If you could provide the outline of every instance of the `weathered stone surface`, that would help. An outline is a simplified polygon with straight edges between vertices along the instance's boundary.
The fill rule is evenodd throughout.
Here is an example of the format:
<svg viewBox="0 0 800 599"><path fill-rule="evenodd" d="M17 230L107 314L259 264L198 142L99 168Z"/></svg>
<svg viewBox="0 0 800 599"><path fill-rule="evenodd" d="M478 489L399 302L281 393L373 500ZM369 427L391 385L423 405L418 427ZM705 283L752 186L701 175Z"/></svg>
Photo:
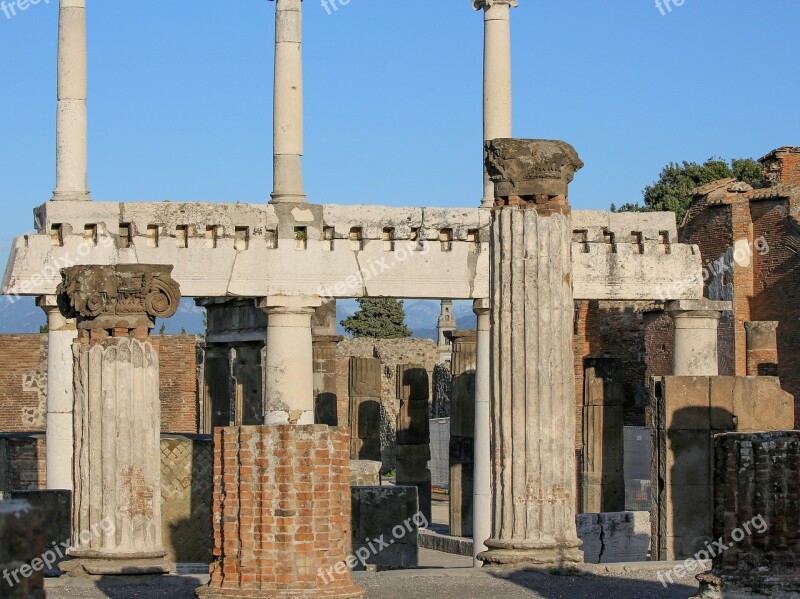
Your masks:
<svg viewBox="0 0 800 599"><path fill-rule="evenodd" d="M11 500L27 502L40 517L36 519L33 531L35 539L43 539L46 548L50 549L55 544L61 551L60 555L56 554L55 559L45 566L43 571L47 575L56 575L60 574L58 566L66 557L66 548L61 544L67 542L71 537L71 506L72 492L67 490L38 490L36 491L13 491L7 494L7 498Z"/></svg>
<svg viewBox="0 0 800 599"><path fill-rule="evenodd" d="M732 304L728 302L700 299L698 300L678 300L667 303L666 310L672 318L675 326L673 356L673 376L714 376L719 375L717 333L719 321L723 312L732 310Z"/></svg>
<svg viewBox="0 0 800 599"><path fill-rule="evenodd" d="M338 427L337 343L344 337L333 335L327 335L313 334L312 339L312 348L315 412L315 423ZM312 317L312 333L314 333L314 320L321 318L318 313L324 306L327 310L331 304L335 307L335 302L326 302ZM320 328L326 329L328 325L324 327L320 324Z"/></svg>
<svg viewBox="0 0 800 599"><path fill-rule="evenodd" d="M381 460L381 445L380 440L382 416L381 407L382 384L381 379L381 364L380 359L351 357L349 363L349 380L351 443L351 459L364 460Z"/></svg>
<svg viewBox="0 0 800 599"><path fill-rule="evenodd" d="M74 489L71 555L74 559L62 566L74 575L165 573L171 569L164 559L166 551L162 544L161 497L160 405L159 396L158 355L150 342L126 338L108 338L92 345L75 344L76 371L74 424L75 428Z"/></svg>
<svg viewBox="0 0 800 599"><path fill-rule="evenodd" d="M411 486L379 487L371 486L352 487L352 532L353 552L356 556L369 553L369 557L364 562L357 565L355 570L374 570L409 569L418 567L418 552L417 541L419 528L428 523L419 510L416 488ZM378 539L382 540L391 546L381 548Z"/></svg>
<svg viewBox="0 0 800 599"><path fill-rule="evenodd" d="M582 547L586 563L609 563L647 561L650 548L650 512L619 512L617 513L594 513L578 514L576 518L578 536L584 542Z"/></svg>
<svg viewBox="0 0 800 599"><path fill-rule="evenodd" d="M59 297L63 312L71 317L77 317L79 329L153 328L155 318L168 318L175 314L179 306L181 294L179 285L170 277L172 267L156 265L133 265L101 266L74 266L63 269L64 280L59 286L56 293Z"/></svg>
<svg viewBox="0 0 800 599"><path fill-rule="evenodd" d="M24 500L0 501L0 571L8 578L0 578L0 597L11 599L42 599L46 598L43 576L44 565L40 558L37 569L29 565L42 556L46 544L44 536L39 532L44 514Z"/></svg>
<svg viewBox="0 0 800 599"><path fill-rule="evenodd" d="M427 464L431 456L430 449L429 400L430 386L428 372L422 364L405 364L397 366L397 395L399 406L396 428L396 481L398 485L413 485L418 488L419 508L427 520L431 521L431 474Z"/></svg>
<svg viewBox="0 0 800 599"><path fill-rule="evenodd" d="M360 460L354 460L350 459L350 482L351 486L380 486L380 472L382 464L380 461Z"/></svg>
<svg viewBox="0 0 800 599"><path fill-rule="evenodd" d="M778 350L777 331L779 322L775 321L745 322L746 340L747 376L778 376Z"/></svg>

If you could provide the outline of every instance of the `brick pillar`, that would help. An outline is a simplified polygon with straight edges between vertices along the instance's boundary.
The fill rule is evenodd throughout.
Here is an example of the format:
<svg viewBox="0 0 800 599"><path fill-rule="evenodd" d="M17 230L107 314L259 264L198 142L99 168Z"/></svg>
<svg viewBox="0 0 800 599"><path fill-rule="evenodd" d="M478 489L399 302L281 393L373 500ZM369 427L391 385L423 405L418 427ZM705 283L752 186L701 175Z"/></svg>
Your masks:
<svg viewBox="0 0 800 599"><path fill-rule="evenodd" d="M349 570L335 566L347 558L351 548L351 500L348 452L349 436L347 429L316 425L281 425L271 426L217 428L214 435L214 483L213 506L214 561L210 569L211 581L196 591L201 599L229 598L248 599L275 597L347 599L363 596L364 592L352 582Z"/></svg>
<svg viewBox="0 0 800 599"><path fill-rule="evenodd" d="M449 458L450 466L450 535L462 537L472 537L473 533L474 448L475 422L475 390L477 334L475 330L446 332L452 344L451 372L453 376L451 387L451 404Z"/></svg>
<svg viewBox="0 0 800 599"><path fill-rule="evenodd" d="M800 516L797 503L800 496L800 431L779 431L752 434L732 433L717 435L714 440L714 538L731 547L713 557L712 573L699 576L702 597L718 597L745 586L768 596L784 596L783 592L800 591Z"/></svg>
<svg viewBox="0 0 800 599"><path fill-rule="evenodd" d="M381 461L381 364L379 359L373 358L363 358L351 357L349 366L350 425L351 429L350 456L352 460L360 460Z"/></svg>
<svg viewBox="0 0 800 599"><path fill-rule="evenodd" d="M775 321L745 322L746 337L747 371L747 376L778 376L778 362L777 329L779 323Z"/></svg>
<svg viewBox="0 0 800 599"><path fill-rule="evenodd" d="M397 366L397 395L400 406L398 415L396 431L397 445L396 449L397 469L396 483L399 485L416 486L419 492L419 508L426 518L431 522L431 473L427 465L431 458L429 418L429 394L430 390L429 379L426 369L422 365L406 364Z"/></svg>
<svg viewBox="0 0 800 599"><path fill-rule="evenodd" d="M26 501L15 500L13 501L0 501L0 597L11 599L44 599L46 595L44 588L44 578L42 569L35 570L29 565L35 558L39 558L45 551L45 538L41 535L35 536L35 529L40 528L42 514Z"/></svg>

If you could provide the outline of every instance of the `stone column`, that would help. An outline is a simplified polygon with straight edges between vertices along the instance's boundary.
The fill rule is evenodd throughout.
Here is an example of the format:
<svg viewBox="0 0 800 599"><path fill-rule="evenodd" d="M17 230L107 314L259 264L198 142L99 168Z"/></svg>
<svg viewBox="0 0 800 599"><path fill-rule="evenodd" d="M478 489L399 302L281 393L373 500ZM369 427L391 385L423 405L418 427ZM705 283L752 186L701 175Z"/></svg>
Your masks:
<svg viewBox="0 0 800 599"><path fill-rule="evenodd" d="M272 296L261 300L260 307L267 312L266 355L266 381L264 398L265 414L265 424L271 425L288 424L314 424L313 361L311 319L315 309L322 305L319 296Z"/></svg>
<svg viewBox="0 0 800 599"><path fill-rule="evenodd" d="M431 458L430 441L429 408L430 385L428 374L424 366L415 364L397 365L397 395L400 406L398 412L396 432L396 484L403 486L416 486L419 493L419 509L430 523L432 504L431 474L428 464Z"/></svg>
<svg viewBox="0 0 800 599"><path fill-rule="evenodd" d="M450 535L461 537L473 537L474 444L475 424L476 330L458 330L445 333L451 342L452 350L451 373L452 371L449 458L450 478Z"/></svg>
<svg viewBox="0 0 800 599"><path fill-rule="evenodd" d="M56 185L52 200L90 200L87 179L87 60L85 0L60 0L58 51L58 88L56 134Z"/></svg>
<svg viewBox="0 0 800 599"><path fill-rule="evenodd" d="M484 91L483 95L484 109L484 141L502 138L510 138L512 134L512 68L510 8L518 6L517 0L473 0L473 8L484 11ZM484 175L484 194L481 207L491 207L494 202L494 186L485 170Z"/></svg>
<svg viewBox="0 0 800 599"><path fill-rule="evenodd" d="M47 490L73 490L73 404L74 400L73 385L74 360L72 352L72 345L77 333L75 319L65 317L61 314L56 296L41 296L38 300L38 305L47 313L48 331L48 343L46 453L46 480Z"/></svg>
<svg viewBox="0 0 800 599"><path fill-rule="evenodd" d="M170 277L172 267L143 265L79 266L64 269L64 281L59 288L63 307L78 318L78 338L75 344L74 481L71 560L60 566L73 575L99 575L158 574L170 572L161 533L161 477L159 371L158 354L148 338L156 317L168 318L176 312L180 299L180 288Z"/></svg>
<svg viewBox="0 0 800 599"><path fill-rule="evenodd" d="M273 124L274 150L274 173L272 203L307 202L304 190L301 157L303 153L303 80L302 57L302 0L276 0L274 90L274 120Z"/></svg>
<svg viewBox="0 0 800 599"><path fill-rule="evenodd" d="M382 389L381 376L381 361L376 358L367 358L351 357L349 361L349 388L351 439L350 459L354 460L381 461L381 393Z"/></svg>
<svg viewBox="0 0 800 599"><path fill-rule="evenodd" d="M746 333L747 376L778 376L778 357L777 330L779 323L776 321L744 322Z"/></svg>
<svg viewBox="0 0 800 599"><path fill-rule="evenodd" d="M719 322L723 311L732 309L730 302L715 301L701 299L697 300L675 300L667 303L666 310L674 321L673 376L719 376L718 364L717 335Z"/></svg>
<svg viewBox="0 0 800 599"><path fill-rule="evenodd" d="M478 299L473 302L473 310L477 317L476 367L475 388L474 478L473 496L473 550L474 566L479 567L481 563L477 556L488 549L483 542L491 537L492 506L491 475L491 421L490 398L491 383L490 364L491 363L489 299Z"/></svg>
<svg viewBox="0 0 800 599"><path fill-rule="evenodd" d="M576 428L573 323L574 308L571 273L571 217L567 197L569 183L583 165L573 147L558 141L497 139L487 144L487 168L495 185L496 195L490 249L492 371L492 455L494 500L492 537L485 543L489 550L479 556L486 564L508 566L578 563L584 560L575 526L576 470L574 443Z"/></svg>

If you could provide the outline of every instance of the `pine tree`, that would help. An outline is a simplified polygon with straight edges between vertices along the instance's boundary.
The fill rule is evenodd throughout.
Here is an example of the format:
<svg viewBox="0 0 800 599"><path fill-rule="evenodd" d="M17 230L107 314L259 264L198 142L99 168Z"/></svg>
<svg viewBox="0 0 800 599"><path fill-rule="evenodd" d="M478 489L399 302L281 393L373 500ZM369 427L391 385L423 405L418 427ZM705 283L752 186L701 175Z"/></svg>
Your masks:
<svg viewBox="0 0 800 599"><path fill-rule="evenodd" d="M406 338L411 336L411 330L404 324L405 314L402 301L388 298L362 298L357 300L360 308L356 313L343 320L341 324L347 332L355 337L364 337L380 339L391 339Z"/></svg>

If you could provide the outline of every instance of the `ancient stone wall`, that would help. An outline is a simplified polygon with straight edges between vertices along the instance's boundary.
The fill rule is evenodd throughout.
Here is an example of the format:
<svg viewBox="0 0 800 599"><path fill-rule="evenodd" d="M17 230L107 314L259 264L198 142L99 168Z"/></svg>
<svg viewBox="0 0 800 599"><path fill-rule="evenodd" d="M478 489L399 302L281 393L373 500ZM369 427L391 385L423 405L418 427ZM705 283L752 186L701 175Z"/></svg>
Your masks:
<svg viewBox="0 0 800 599"><path fill-rule="evenodd" d="M32 434L18 433L20 434L0 434L0 491L10 491L14 490L27 491L34 491L45 488L46 474L45 460L46 454L46 442L44 433Z"/></svg>
<svg viewBox="0 0 800 599"><path fill-rule="evenodd" d="M44 432L46 427L47 370L47 334L13 334L0 336L0 432ZM196 358L196 337L188 335L151 336L151 341L159 354L160 368L160 395L162 418L162 431L167 432L192 434L198 431Z"/></svg>

